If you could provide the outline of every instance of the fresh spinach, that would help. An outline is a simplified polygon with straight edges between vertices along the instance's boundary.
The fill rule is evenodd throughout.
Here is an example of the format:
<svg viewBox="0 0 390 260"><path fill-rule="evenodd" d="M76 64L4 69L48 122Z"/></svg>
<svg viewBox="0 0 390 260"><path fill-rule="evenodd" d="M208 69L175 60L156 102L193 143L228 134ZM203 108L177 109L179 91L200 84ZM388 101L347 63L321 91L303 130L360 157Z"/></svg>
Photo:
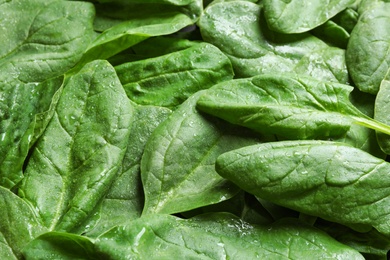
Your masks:
<svg viewBox="0 0 390 260"><path fill-rule="evenodd" d="M0 187L0 259L251 259L386 259L390 248L389 151L390 121L388 117L389 76L388 72L389 0L302 1L258 0L82 0L78 1L42 0L0 0Z"/></svg>

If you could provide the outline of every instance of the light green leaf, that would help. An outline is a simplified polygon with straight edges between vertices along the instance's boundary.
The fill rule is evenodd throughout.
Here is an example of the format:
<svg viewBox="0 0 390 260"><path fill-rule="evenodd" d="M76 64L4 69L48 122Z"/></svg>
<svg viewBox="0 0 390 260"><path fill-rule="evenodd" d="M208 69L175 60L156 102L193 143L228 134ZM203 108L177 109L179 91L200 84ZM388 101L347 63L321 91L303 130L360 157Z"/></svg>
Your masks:
<svg viewBox="0 0 390 260"><path fill-rule="evenodd" d="M222 178L215 172L214 165L217 156L224 152L258 142L258 139L242 128L232 126L220 120L204 116L195 109L196 100L204 91L200 91L191 97L174 111L168 119L158 126L149 139L145 149L141 164L141 173L145 196L145 205L143 214L162 213L176 213L219 202L227 199L239 192L236 187Z"/></svg>
<svg viewBox="0 0 390 260"><path fill-rule="evenodd" d="M331 18L348 7L354 4L357 0L327 0L329 1L318 0L307 2L299 0L263 0L265 15L269 27L272 30L284 33L299 33L308 31L324 23Z"/></svg>
<svg viewBox="0 0 390 260"><path fill-rule="evenodd" d="M26 169L25 177L19 192L22 197L31 204L46 227L51 230L68 231L83 229L82 223L94 210L96 206L106 193L117 175L127 144L133 110L119 81L113 68L105 61L97 61L87 65L77 74L69 78L68 82L64 87L54 115L47 128L34 147Z"/></svg>
<svg viewBox="0 0 390 260"><path fill-rule="evenodd" d="M319 141L283 141L252 146L225 153L217 159L216 169L219 174L232 181L243 189L257 196L282 206L287 207L312 216L317 216L330 221L350 226L355 229L366 232L372 226L385 235L390 235L390 190L389 185L390 164L367 153L342 143Z"/></svg>
<svg viewBox="0 0 390 260"><path fill-rule="evenodd" d="M192 47L179 51L154 58L147 59L123 64L115 67L119 78L129 98L137 104L163 106L173 108L185 101L190 96L200 90L209 88L215 84L233 78L233 71L229 59L218 49L212 45L207 43L198 43Z"/></svg>
<svg viewBox="0 0 390 260"><path fill-rule="evenodd" d="M155 214L143 217L138 220L116 227L99 237L96 242L96 246L102 255L112 259L136 258L159 259L295 259L364 259L358 252L338 242L322 232L312 227L299 223L294 220L287 220L264 226L252 225L230 214L223 213L209 214L186 220L172 216Z"/></svg>
<svg viewBox="0 0 390 260"><path fill-rule="evenodd" d="M381 82L389 69L390 59L389 49L390 47L390 27L386 25L390 24L390 2L386 3L381 1L364 12L359 18L358 22L351 33L350 39L346 53L347 66L352 79L355 84L361 91L373 94L377 94Z"/></svg>
<svg viewBox="0 0 390 260"><path fill-rule="evenodd" d="M390 117L389 113L390 109L390 69L381 83L380 88L375 100L375 111L374 118L377 120L386 124L390 124ZM386 154L390 154L390 140L389 136L379 132L378 131L377 136L378 142L381 148Z"/></svg>

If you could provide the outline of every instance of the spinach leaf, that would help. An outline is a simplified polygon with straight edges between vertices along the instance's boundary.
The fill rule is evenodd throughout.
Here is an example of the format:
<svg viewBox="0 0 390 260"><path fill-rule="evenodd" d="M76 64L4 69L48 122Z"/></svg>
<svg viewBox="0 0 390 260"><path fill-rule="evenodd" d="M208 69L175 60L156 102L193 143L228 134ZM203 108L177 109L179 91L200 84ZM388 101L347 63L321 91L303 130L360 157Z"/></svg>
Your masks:
<svg viewBox="0 0 390 260"><path fill-rule="evenodd" d="M279 142L256 145L225 153L217 158L216 169L219 174L235 183L243 189L259 197L306 214L320 217L324 219L349 226L360 231L366 231L373 227L386 236L390 235L390 214L389 210L390 196L389 181L390 164L358 149L342 143L319 141L283 141Z"/></svg>
<svg viewBox="0 0 390 260"><path fill-rule="evenodd" d="M89 239L83 236L80 236L75 234L59 232L48 232L38 237L28 244L23 250L23 255L26 260L31 259L42 259L81 260L85 260L102 259L96 254L95 254L93 242Z"/></svg>
<svg viewBox="0 0 390 260"><path fill-rule="evenodd" d="M238 127L232 126L218 119L203 116L195 108L197 100L204 91L201 91L192 96L175 110L168 119L158 126L149 139L144 152L141 163L141 174L145 195L145 203L143 214L161 213L172 214L223 201L235 195L239 190L229 182L222 178L215 172L214 163L217 157L224 152L258 142L258 138L253 137L250 132Z"/></svg>
<svg viewBox="0 0 390 260"><path fill-rule="evenodd" d="M234 1L230 2L218 2L211 5L205 9L198 22L202 36L204 40L213 44L219 48L231 59L235 73L237 77L251 77L259 74L289 72L294 72L297 64L302 59L306 59L306 68L302 72L302 64L299 69L299 73L309 74L313 71L323 71L315 74L320 78L329 81L337 81L342 79L344 84L348 77L345 62L330 62L331 66L326 65L328 60L336 61L343 60L345 56L343 50L335 51L324 42L309 33L287 35L275 32L269 29L264 17L264 9L259 5L246 1ZM318 52L326 53L326 58L324 59Z"/></svg>
<svg viewBox="0 0 390 260"><path fill-rule="evenodd" d="M343 135L349 128L353 121L352 116L360 116L361 112L351 105L348 98L351 87L341 84L318 81L308 77L279 75L261 75L247 79L234 80L216 85L199 98L197 107L203 111L222 118L232 123L242 125L263 133L280 135L288 138L297 139L324 138Z"/></svg>
<svg viewBox="0 0 390 260"><path fill-rule="evenodd" d="M118 76L129 98L138 104L163 106L173 108L180 104L193 94L202 89L208 88L219 82L231 79L233 78L233 71L229 59L218 49L210 44L204 43L200 43L187 49L158 57L134 62L126 63L115 67Z"/></svg>
<svg viewBox="0 0 390 260"><path fill-rule="evenodd" d="M78 66L74 71L77 72L77 69L87 63L96 59L106 59L132 46L153 36L166 35L171 34L193 23L188 16L178 12L163 12L161 13L157 13L151 17L134 17L134 18L123 22L111 27L103 32L90 44Z"/></svg>
<svg viewBox="0 0 390 260"><path fill-rule="evenodd" d="M0 186L0 255L1 259L20 259L22 255L21 251L23 247L37 236L46 231L46 230L33 210L30 205L10 191Z"/></svg>
<svg viewBox="0 0 390 260"><path fill-rule="evenodd" d="M103 200L101 208L99 210L99 221L93 229L86 234L88 237L96 237L119 223L140 217L144 204L144 197L140 173L140 164L145 145L149 137L158 125L162 122L170 115L171 111L166 108L150 106L135 106L134 117L131 129L126 152L122 163L120 172L118 176L114 181L108 193ZM91 222L90 226L94 225Z"/></svg>
<svg viewBox="0 0 390 260"><path fill-rule="evenodd" d="M1 6L0 11L1 24L0 29L0 41L2 45L0 52L0 109L0 185L11 188L22 179L22 167L30 147L32 138L36 115L49 109L52 97L61 84L63 74L73 66L81 57L82 53L89 43L92 35L93 6L89 3L62 1L22 0L4 2Z"/></svg>
<svg viewBox="0 0 390 260"><path fill-rule="evenodd" d="M358 252L336 241L324 233L312 227L290 220L281 221L271 225L262 226L252 225L230 214L224 213L207 214L186 220L172 216L155 214L147 216L124 225L117 226L98 238L95 244L101 254L105 257L109 257L113 259L122 259L129 256L136 258L161 259L251 259L305 259L310 258L321 259L332 258L345 259L364 259Z"/></svg>
<svg viewBox="0 0 390 260"><path fill-rule="evenodd" d="M331 20L330 20L315 28L311 31L312 34L326 42L334 46L345 49L347 48L348 43L350 35L344 28L340 26L336 23Z"/></svg>
<svg viewBox="0 0 390 260"><path fill-rule="evenodd" d="M324 1L320 0L310 1L309 3L298 0L291 0L287 1L283 0L263 0L267 22L269 26L272 30L284 33L299 33L308 31L324 23L331 18L348 7L354 4L357 0L334 0Z"/></svg>
<svg viewBox="0 0 390 260"><path fill-rule="evenodd" d="M351 33L350 39L346 53L347 66L350 74L353 81L360 90L366 92L373 94L377 94L381 82L389 69L390 60L390 56L388 51L390 47L390 30L388 26L390 19L390 2L388 3L380 1L363 12L359 18L358 22Z"/></svg>
<svg viewBox="0 0 390 260"><path fill-rule="evenodd" d="M390 125L390 116L389 118L390 105L389 101L390 95L390 69L383 80L382 80L379 91L376 97L375 104L375 113L374 118L379 121ZM377 136L378 142L381 148L386 154L390 154L390 140L389 136L379 132L377 132Z"/></svg>
<svg viewBox="0 0 390 260"><path fill-rule="evenodd" d="M98 203L106 193L116 176L123 158L128 139L133 109L112 67L105 61L97 61L86 65L79 73L69 78L68 82L64 87L53 117L42 135L34 147L26 169L25 177L19 192L20 196L30 203L45 226L51 230L81 232L85 228L82 223L93 211Z"/></svg>
<svg viewBox="0 0 390 260"><path fill-rule="evenodd" d="M202 11L202 1L198 0L161 1L128 1L99 1L100 3L95 4L97 16L94 22L94 26L95 30L102 32L127 20L131 20L135 18L140 19L144 19L147 17L155 17L163 13L181 13L189 17L194 22L196 22Z"/></svg>

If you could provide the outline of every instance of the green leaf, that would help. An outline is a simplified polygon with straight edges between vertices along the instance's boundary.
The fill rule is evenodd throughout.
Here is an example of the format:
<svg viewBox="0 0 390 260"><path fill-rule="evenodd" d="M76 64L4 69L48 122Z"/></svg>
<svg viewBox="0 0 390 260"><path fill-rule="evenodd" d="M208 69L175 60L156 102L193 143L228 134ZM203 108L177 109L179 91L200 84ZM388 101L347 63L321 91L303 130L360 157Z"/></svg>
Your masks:
<svg viewBox="0 0 390 260"><path fill-rule="evenodd" d="M103 200L99 215L100 219L96 226L86 235L96 237L119 223L140 217L144 204L144 197L140 173L140 167L141 159L147 140L157 126L162 122L170 115L171 111L167 108L148 106L135 106L134 119L132 124L131 133L129 137L127 149L121 167L120 173L113 183L107 195Z"/></svg>
<svg viewBox="0 0 390 260"><path fill-rule="evenodd" d="M301 59L305 59L306 66L304 70L299 69L299 73L303 73L307 75L315 71L319 78L329 81L337 81L340 79L348 79L348 74L345 62L339 63L332 62L338 60L343 60L345 55L343 51L332 51L334 47L330 47L324 42L309 33L295 34L288 35L275 32L269 29L264 17L263 8L259 5L246 1L232 1L228 2L218 2L213 4L206 8L198 23L204 40L213 44L222 50L231 60L237 77L251 77L259 74L289 72L294 72L297 65ZM326 59L320 55L317 53L326 53ZM328 60L332 60L329 65Z"/></svg>
<svg viewBox="0 0 390 260"><path fill-rule="evenodd" d="M353 89L349 86L336 83L324 82L308 77L289 75L262 75L248 79L234 80L216 85L200 97L197 106L201 110L224 119L232 123L242 125L263 133L280 135L292 139L307 139L316 138L339 137L347 132L354 120L353 116L365 116L349 102L348 95Z"/></svg>
<svg viewBox="0 0 390 260"><path fill-rule="evenodd" d="M192 47L158 57L123 64L115 67L117 74L123 85L128 97L137 104L163 106L173 108L185 101L190 96L200 90L208 88L217 83L234 78L231 64L228 58L218 49L211 44L203 43L198 43Z"/></svg>
<svg viewBox="0 0 390 260"><path fill-rule="evenodd" d="M95 4L97 14L94 23L95 30L102 32L127 20L131 20L135 18L144 19L148 17L155 17L163 13L181 13L189 17L194 22L196 22L202 11L202 1L198 0L160 1L152 0L154 1L130 1L125 0L121 1L99 1L100 3Z"/></svg>
<svg viewBox="0 0 390 260"><path fill-rule="evenodd" d="M336 23L331 20L330 20L315 28L311 31L312 34L326 42L327 42L333 46L340 47L338 48L346 49L347 47L350 35L345 29Z"/></svg>
<svg viewBox="0 0 390 260"><path fill-rule="evenodd" d="M352 79L355 84L361 91L373 94L377 94L381 82L389 69L390 59L390 55L388 51L390 47L390 29L388 25L390 21L390 2L386 3L381 1L364 12L360 15L358 22L351 33L350 39L346 53L347 66Z"/></svg>
<svg viewBox="0 0 390 260"><path fill-rule="evenodd" d="M52 97L61 84L62 80L60 76L72 67L80 59L83 52L91 39L94 10L92 5L88 3L63 1L19 0L3 2L0 9L0 41L2 45L0 52L0 98L1 102L0 107L0 185L11 188L22 178L22 166L33 140L33 133L35 116L49 109Z"/></svg>
<svg viewBox="0 0 390 260"><path fill-rule="evenodd" d="M224 152L258 142L258 139L242 128L232 126L220 120L201 115L195 108L198 97L205 92L201 91L191 97L174 111L168 119L158 126L149 139L145 149L141 164L141 173L145 196L145 205L143 214L160 213L176 213L219 202L227 199L239 192L236 187L222 178L215 172L214 165L217 156Z"/></svg>
<svg viewBox="0 0 390 260"><path fill-rule="evenodd" d="M191 18L179 12L163 12L161 13L157 13L151 17L135 17L132 19L118 24L106 30L102 33L90 44L78 66L78 68L92 60L99 59L106 59L132 46L153 36L167 35L174 33L187 26L192 24ZM77 72L77 69L73 70Z"/></svg>
<svg viewBox="0 0 390 260"><path fill-rule="evenodd" d="M265 226L256 226L243 221L233 215L225 213L209 214L186 220L166 215L151 215L112 229L97 239L96 246L103 256L112 259L123 259L127 257L154 259L275 259L364 259L358 252L336 241L323 232L292 220L288 220Z"/></svg>
<svg viewBox="0 0 390 260"><path fill-rule="evenodd" d="M354 4L357 0L333 0L325 1L319 0L311 1L308 3L298 0L263 0L265 15L269 27L272 30L284 33L299 33L308 31L324 23L331 18L348 7Z"/></svg>
<svg viewBox="0 0 390 260"><path fill-rule="evenodd" d="M385 235L390 235L390 213L389 209L390 197L389 181L390 164L367 153L342 143L319 141L285 141L251 146L226 153L217 158L216 169L219 174L233 182L243 189L257 196L282 206L331 221L349 226L360 231L366 231L372 226Z"/></svg>
<svg viewBox="0 0 390 260"><path fill-rule="evenodd" d="M31 204L46 227L51 230L66 231L75 231L83 228L82 222L92 213L98 203L106 193L116 176L123 158L128 139L133 109L112 67L105 61L96 61L87 65L77 74L69 78L68 82L64 87L53 117L43 134L35 145L27 165L25 176L19 192L22 197Z"/></svg>
<svg viewBox="0 0 390 260"><path fill-rule="evenodd" d="M55 232L48 232L38 237L28 244L23 250L23 255L26 260L31 259L56 259L67 260L65 259L74 260L99 259L98 255L95 254L93 242L89 239L85 237L69 233Z"/></svg>
<svg viewBox="0 0 390 260"><path fill-rule="evenodd" d="M10 191L0 186L0 259L21 259L21 251L26 244L45 231L45 229L33 210L30 205Z"/></svg>
<svg viewBox="0 0 390 260"><path fill-rule="evenodd" d="M390 124L390 118L389 114L390 108L390 69L389 71L381 83L380 88L375 100L375 111L374 118L377 120L386 124ZM386 154L390 154L390 140L389 136L379 132L378 131L377 136L378 142L381 148Z"/></svg>

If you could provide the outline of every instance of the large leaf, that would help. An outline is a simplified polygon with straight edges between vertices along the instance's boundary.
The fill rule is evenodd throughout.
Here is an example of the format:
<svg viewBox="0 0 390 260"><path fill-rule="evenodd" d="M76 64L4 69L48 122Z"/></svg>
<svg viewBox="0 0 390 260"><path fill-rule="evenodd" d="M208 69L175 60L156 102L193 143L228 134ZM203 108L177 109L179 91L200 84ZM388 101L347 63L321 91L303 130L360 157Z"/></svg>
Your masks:
<svg viewBox="0 0 390 260"><path fill-rule="evenodd" d="M52 230L62 230L67 231L83 229L82 223L94 210L98 203L106 193L116 176L121 164L127 144L132 114L132 108L118 79L113 68L106 61L97 61L87 65L77 74L70 78L68 82L64 87L53 117L43 134L34 147L26 169L26 174L19 192L22 197L31 204L46 227Z"/></svg>
<svg viewBox="0 0 390 260"><path fill-rule="evenodd" d="M362 91L374 94L378 92L380 84L389 69L390 59L390 55L389 51L390 45L390 28L388 25L390 22L390 2L377 1L375 5L372 6L362 14L352 32L346 53L347 66L352 79L358 88Z"/></svg>
<svg viewBox="0 0 390 260"><path fill-rule="evenodd" d="M98 224L86 235L96 237L119 223L140 217L144 204L144 196L140 173L140 167L141 159L147 140L157 126L162 122L170 115L171 111L166 108L150 106L135 106L134 121L132 125L131 134L129 137L127 149L121 167L120 173L113 183L108 193L103 200L99 216L100 218Z"/></svg>
<svg viewBox="0 0 390 260"><path fill-rule="evenodd" d="M214 163L218 155L230 150L257 142L257 138L253 137L242 128L232 126L220 120L202 116L195 108L198 97L204 92L201 91L191 97L174 111L168 119L158 126L149 139L145 149L141 164L141 173L145 194L145 205L143 214L160 213L176 213L207 205L216 203L229 198L236 194L238 190L234 185L222 178L215 172Z"/></svg>
<svg viewBox="0 0 390 260"><path fill-rule="evenodd" d="M380 88L375 100L375 113L374 118L377 120L386 124L390 124L390 114L389 116L390 108L390 69L381 83ZM390 140L389 136L379 132L378 131L377 136L379 145L386 154L390 154Z"/></svg>
<svg viewBox="0 0 390 260"><path fill-rule="evenodd" d="M0 259L21 259L21 251L23 247L37 236L46 231L41 222L31 207L23 200L8 190L0 186Z"/></svg>
<svg viewBox="0 0 390 260"><path fill-rule="evenodd" d="M339 50L335 51L324 42L308 33L286 35L272 31L268 27L263 14L263 8L259 5L246 1L228 1L226 2L217 2L206 8L198 23L204 40L213 44L219 48L231 59L235 72L238 77L248 77L260 74L267 73L294 72L297 65L301 59L306 59L306 65L304 70L300 64L299 73L309 74L314 73L320 79L346 83L348 77L345 62L339 62L344 60L344 50ZM326 53L326 59L317 53Z"/></svg>
<svg viewBox="0 0 390 260"><path fill-rule="evenodd" d="M11 188L21 179L21 172L23 163L29 148L34 126L30 126L36 114L46 111L49 107L53 94L61 86L61 78L47 80L63 74L77 62L91 39L94 10L90 3L62 1L21 0L3 2L0 9L0 41L2 45L0 52L0 98L1 102L0 123L0 185Z"/></svg>
<svg viewBox="0 0 390 260"><path fill-rule="evenodd" d="M390 182L390 164L367 153L342 143L319 141L285 141L258 145L240 149L223 154L217 159L216 168L219 174L235 183L243 189L257 196L283 206L311 215L335 222L347 225L362 231L366 231L372 226L383 234L390 235Z"/></svg>
<svg viewBox="0 0 390 260"><path fill-rule="evenodd" d="M320 0L314 0L309 3L299 0L292 0L288 1L282 0L265 0L263 1L265 12L265 16L270 29L284 33L299 33L308 31L324 23L331 18L356 2L356 0L330 0L326 1Z"/></svg>
<svg viewBox="0 0 390 260"><path fill-rule="evenodd" d="M158 259L310 259L364 259L358 252L336 241L324 233L314 228L292 221L285 220L271 225L263 226L252 225L230 214L222 213L209 214L186 220L166 215L151 215L127 224L116 227L99 237L95 245L103 256L112 259L137 258Z"/></svg>
<svg viewBox="0 0 390 260"><path fill-rule="evenodd" d="M350 127L353 121L352 116L365 116L349 102L348 96L352 88L348 85L318 81L310 77L278 75L261 75L254 78L235 80L218 84L205 93L199 98L198 106L201 110L224 119L230 122L248 127L260 132L271 134L276 134L293 139L302 138L337 137L344 134Z"/></svg>
<svg viewBox="0 0 390 260"><path fill-rule="evenodd" d="M182 103L190 96L199 90L206 89L222 81L228 80L233 78L233 71L229 59L218 49L210 44L204 43L200 43L189 48L154 58L126 63L115 67L119 78L124 87L127 94L130 99L139 104L146 105L154 105L170 107L174 107Z"/></svg>

